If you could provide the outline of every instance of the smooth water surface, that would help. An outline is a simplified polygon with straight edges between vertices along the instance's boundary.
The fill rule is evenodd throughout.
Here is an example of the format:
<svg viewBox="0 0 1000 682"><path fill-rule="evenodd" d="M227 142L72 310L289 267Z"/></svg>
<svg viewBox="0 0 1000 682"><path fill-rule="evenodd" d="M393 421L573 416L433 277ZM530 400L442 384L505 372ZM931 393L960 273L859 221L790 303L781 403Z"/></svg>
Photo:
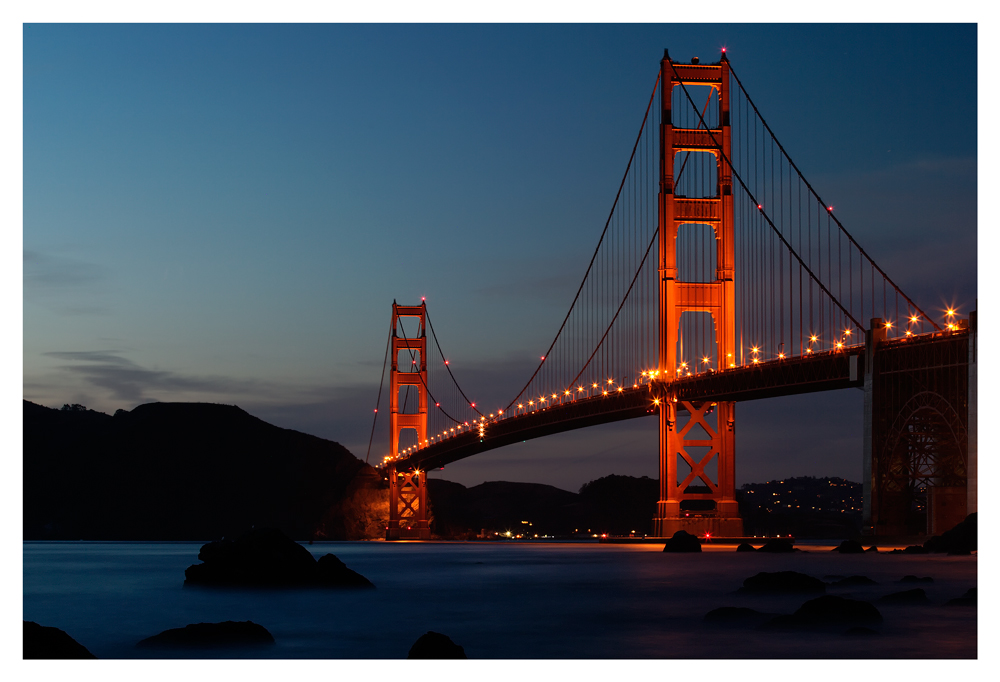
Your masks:
<svg viewBox="0 0 1000 682"><path fill-rule="evenodd" d="M567 658L976 658L976 608L943 606L976 585L976 556L863 554L841 555L818 547L787 555L736 553L733 547L714 547L700 554L665 554L661 545L521 543L318 543L308 547L317 557L331 551L378 586L376 590L352 591L321 589L248 590L183 587L184 568L196 562L201 543L29 542L23 543L24 619L65 630L99 658L162 658L171 653L135 649L137 640L190 623L251 620L269 629L277 643L266 648L177 652L176 657L303 658L405 658L412 643L429 629L449 635L471 658L522 659ZM862 637L833 634L760 632L751 628L714 628L701 623L706 612L721 606L746 606L770 613L792 613L806 597L736 595L744 579L761 571L796 570L816 577L866 575L880 584L863 588L829 589L827 593L869 600L914 586L894 583L906 574L934 577L934 584L923 585L932 604L925 606L878 606L885 619L877 635Z"/></svg>

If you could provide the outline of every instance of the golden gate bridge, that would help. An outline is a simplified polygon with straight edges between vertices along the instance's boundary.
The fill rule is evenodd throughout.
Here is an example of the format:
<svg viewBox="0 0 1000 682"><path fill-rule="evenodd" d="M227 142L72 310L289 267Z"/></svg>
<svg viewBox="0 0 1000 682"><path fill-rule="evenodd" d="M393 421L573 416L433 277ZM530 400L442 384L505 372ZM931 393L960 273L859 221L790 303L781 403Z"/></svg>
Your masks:
<svg viewBox="0 0 1000 682"><path fill-rule="evenodd" d="M659 418L659 493L653 535L667 538L679 529L702 535L737 537L744 534L735 496L735 406L740 401L854 387L865 389L864 454L864 531L882 536L940 533L975 510L976 314L962 320L949 308L940 324L908 297L867 253L800 171L748 94L723 50L718 63L677 63L665 51L626 168L598 242L569 309L532 375L508 404L489 410L471 400L456 378L434 331L427 305L393 305L383 373L389 366L390 448L378 464L390 482L390 515L386 539L429 539L425 472L491 449L568 430L647 415ZM427 380L427 330L451 385L433 391ZM403 321L415 321L415 331L408 336ZM375 434L381 385L371 432Z"/></svg>

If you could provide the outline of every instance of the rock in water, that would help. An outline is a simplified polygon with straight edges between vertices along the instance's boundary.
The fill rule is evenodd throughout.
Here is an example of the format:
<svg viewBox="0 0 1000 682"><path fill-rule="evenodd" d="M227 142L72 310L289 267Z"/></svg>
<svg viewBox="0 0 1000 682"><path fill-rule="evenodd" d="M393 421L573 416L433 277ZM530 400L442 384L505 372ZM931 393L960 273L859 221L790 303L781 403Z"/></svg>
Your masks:
<svg viewBox="0 0 1000 682"><path fill-rule="evenodd" d="M23 659L96 659L94 655L65 632L60 629L53 627L43 626L31 621L23 621Z"/></svg>
<svg viewBox="0 0 1000 682"><path fill-rule="evenodd" d="M914 589L893 593L881 597L876 601L882 604L905 605L913 605L928 604L929 602L925 592L922 588L914 588Z"/></svg>
<svg viewBox="0 0 1000 682"><path fill-rule="evenodd" d="M374 588L373 584L366 578L360 574L350 569L335 555L328 553L320 558L317 563L317 571L321 584L350 587Z"/></svg>
<svg viewBox="0 0 1000 682"><path fill-rule="evenodd" d="M428 632L417 639L410 649L407 658L412 659L468 659L462 646L456 644L446 635L432 631Z"/></svg>
<svg viewBox="0 0 1000 682"><path fill-rule="evenodd" d="M346 567L331 553L321 559L322 565L315 560L309 550L295 542L276 529L263 528L254 530L233 540L225 539L204 545L197 557L205 563L190 566L185 572L185 584L220 586L269 587L321 586L348 587L374 587L367 579Z"/></svg>
<svg viewBox="0 0 1000 682"><path fill-rule="evenodd" d="M881 623L883 619L877 608L868 602L829 595L807 601L793 615L799 622L820 625L835 625L860 626Z"/></svg>
<svg viewBox="0 0 1000 682"><path fill-rule="evenodd" d="M906 575L900 580L895 582L903 584L910 583L934 583L933 578L928 576L922 577L918 577L914 575Z"/></svg>
<svg viewBox="0 0 1000 682"><path fill-rule="evenodd" d="M924 542L923 547L930 552L946 552L950 554L966 554L977 550L977 513L970 514L961 522L940 536L934 536Z"/></svg>
<svg viewBox="0 0 1000 682"><path fill-rule="evenodd" d="M793 615L776 617L764 625L764 629L821 629L864 626L881 623L883 619L877 608L867 602L829 595L825 595L805 602Z"/></svg>
<svg viewBox="0 0 1000 682"><path fill-rule="evenodd" d="M151 637L141 640L135 645L139 648L209 647L253 646L274 644L274 638L263 626L249 621L242 622L227 621L219 623L204 623L190 624L182 628L169 629Z"/></svg>
<svg viewBox="0 0 1000 682"><path fill-rule="evenodd" d="M744 580L743 587L737 591L741 593L824 593L826 589L825 583L817 578L793 571L782 571L780 572L762 572Z"/></svg>
<svg viewBox="0 0 1000 682"><path fill-rule="evenodd" d="M737 552L753 552L757 550L749 543L744 542L738 545L736 549Z"/></svg>
<svg viewBox="0 0 1000 682"><path fill-rule="evenodd" d="M764 545L760 547L757 551L771 553L790 553L796 551L792 542L786 539L773 538L766 541Z"/></svg>
<svg viewBox="0 0 1000 682"><path fill-rule="evenodd" d="M965 594L960 597L952 599L946 602L946 606L968 606L977 607L977 588L970 588Z"/></svg>
<svg viewBox="0 0 1000 682"><path fill-rule="evenodd" d="M702 548L701 544L697 537L683 530L678 530L670 539L666 541L663 552L701 552Z"/></svg>
<svg viewBox="0 0 1000 682"><path fill-rule="evenodd" d="M844 554L851 554L864 553L865 551L861 543L854 540L845 540L840 543L840 545L832 550Z"/></svg>
<svg viewBox="0 0 1000 682"><path fill-rule="evenodd" d="M831 583L831 586L840 587L847 587L862 586L877 585L877 582L865 576L856 575L837 580Z"/></svg>

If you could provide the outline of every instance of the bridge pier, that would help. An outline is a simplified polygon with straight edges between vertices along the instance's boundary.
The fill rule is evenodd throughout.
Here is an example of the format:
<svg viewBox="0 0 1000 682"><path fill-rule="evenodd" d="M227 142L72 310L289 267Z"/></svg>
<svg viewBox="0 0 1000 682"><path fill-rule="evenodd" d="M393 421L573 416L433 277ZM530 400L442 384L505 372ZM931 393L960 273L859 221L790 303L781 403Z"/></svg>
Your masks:
<svg viewBox="0 0 1000 682"><path fill-rule="evenodd" d="M389 466L390 496L390 517L386 532L386 540L430 540L429 521L427 517L427 501L426 472L421 470L415 471L396 471L395 466Z"/></svg>
<svg viewBox="0 0 1000 682"><path fill-rule="evenodd" d="M874 318L866 335L864 438L864 490L863 533L880 537L910 537L940 534L962 521L975 503L975 330L964 320L925 339L887 340L881 318Z"/></svg>
<svg viewBox="0 0 1000 682"><path fill-rule="evenodd" d="M659 462L660 466L660 495L653 530L655 536L668 537L681 530L700 536L740 537L744 534L735 494L735 466L734 447L735 402L686 402L669 398L661 402L659 418L660 424ZM686 413L687 417L681 424L680 413ZM716 474L713 481L712 469Z"/></svg>
<svg viewBox="0 0 1000 682"><path fill-rule="evenodd" d="M427 417L428 401L426 351L426 306L423 302L418 306L400 306L394 300L392 316L390 387L390 451L394 457L399 454L400 433L404 430L415 431L418 444L427 442ZM393 463L388 469L390 486L389 517L386 533L386 540L413 539L431 539L427 515L426 472L420 470L398 471ZM419 322L418 332L415 338L400 337L400 318L417 318ZM417 396L415 411L405 412L406 405L400 406L400 388L414 391ZM402 371L398 364L399 353L405 350L411 357L412 370Z"/></svg>

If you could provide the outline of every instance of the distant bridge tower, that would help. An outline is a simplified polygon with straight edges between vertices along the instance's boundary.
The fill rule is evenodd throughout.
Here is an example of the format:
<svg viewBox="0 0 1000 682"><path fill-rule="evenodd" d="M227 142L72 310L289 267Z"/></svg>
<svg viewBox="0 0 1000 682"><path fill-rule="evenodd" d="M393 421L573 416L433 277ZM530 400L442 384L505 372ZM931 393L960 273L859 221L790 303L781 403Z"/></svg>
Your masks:
<svg viewBox="0 0 1000 682"><path fill-rule="evenodd" d="M400 434L403 429L415 429L418 442L423 445L427 440L427 395L426 336L426 305L412 306L399 306L394 301L392 316L392 358L390 375L390 453L394 456L399 453ZM426 471L421 470L409 471L397 471L395 464L389 463L388 474L390 484L389 521L386 533L386 540L413 539L431 539L427 516ZM400 391L402 387L416 391L418 398L415 412L400 412ZM419 318L419 329L415 338L400 337L400 318ZM406 351L404 359L405 372L399 369L399 357L401 349Z"/></svg>
<svg viewBox="0 0 1000 682"><path fill-rule="evenodd" d="M667 382L676 377L679 367L677 353L682 313L694 311L711 313L714 324L715 365L719 369L730 367L735 361L734 223L731 169L718 150L731 160L730 93L730 68L724 52L718 64L681 64L672 61L665 50L661 66L660 183L658 199L659 233L659 374ZM743 532L735 495L734 440L735 402L679 402L667 393L659 408L659 457L660 497L654 522L654 535L669 536L680 529L699 535L739 537ZM716 252L716 280L709 282L684 281L686 273L677 271L677 234L681 225L708 225L714 232ZM717 96L718 117L706 116L706 124L714 118L719 127L710 131L701 126L686 129L673 127L671 98L676 85L710 86ZM714 154L716 166L716 184L714 196L706 198L675 196L674 178L675 156L680 152L687 154ZM684 411L689 416L682 424L679 418Z"/></svg>

